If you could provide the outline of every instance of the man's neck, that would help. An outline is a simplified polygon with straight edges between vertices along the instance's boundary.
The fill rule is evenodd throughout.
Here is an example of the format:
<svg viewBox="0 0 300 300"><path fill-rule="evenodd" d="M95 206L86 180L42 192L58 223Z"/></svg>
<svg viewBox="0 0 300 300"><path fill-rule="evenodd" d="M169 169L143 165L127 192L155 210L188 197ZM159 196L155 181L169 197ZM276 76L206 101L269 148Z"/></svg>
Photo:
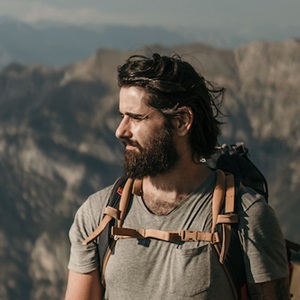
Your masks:
<svg viewBox="0 0 300 300"><path fill-rule="evenodd" d="M207 179L211 172L205 165L192 163L187 167L179 166L166 173L158 175L154 177L145 177L143 180L143 199L145 204L151 212L157 215L164 215L168 213L181 203L185 199L200 185Z"/></svg>

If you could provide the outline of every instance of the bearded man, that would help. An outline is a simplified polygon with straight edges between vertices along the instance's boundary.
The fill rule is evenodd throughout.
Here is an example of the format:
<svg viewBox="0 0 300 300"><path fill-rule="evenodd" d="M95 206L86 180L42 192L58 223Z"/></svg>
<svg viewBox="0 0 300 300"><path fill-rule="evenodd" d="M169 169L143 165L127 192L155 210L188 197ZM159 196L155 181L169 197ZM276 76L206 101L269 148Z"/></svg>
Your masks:
<svg viewBox="0 0 300 300"><path fill-rule="evenodd" d="M224 93L224 88L215 88L188 63L182 60L178 56L168 57L155 53L150 58L142 56L131 56L118 70L118 79L120 88L119 109L122 118L115 135L124 145L124 168L125 176L142 182L141 193L132 197L124 223L125 228L148 228L165 231L182 230L201 231L206 232L210 230L212 219L212 197L218 175L203 163L214 153L220 133L220 106ZM70 231L71 249L68 285L66 295L67 300L109 299L114 300L168 299L173 300L192 299L235 299L243 296L234 293L228 276L219 261L219 257L210 242L200 240L193 242L169 242L156 239L122 239L118 240L105 268L105 283L99 261L99 246L97 240L87 246L81 244L97 227L112 190L112 185L91 196L79 209ZM247 291L249 299L289 299L288 282L288 267L284 240L274 213L262 196L245 187L240 187L238 213L239 217L238 236Z"/></svg>

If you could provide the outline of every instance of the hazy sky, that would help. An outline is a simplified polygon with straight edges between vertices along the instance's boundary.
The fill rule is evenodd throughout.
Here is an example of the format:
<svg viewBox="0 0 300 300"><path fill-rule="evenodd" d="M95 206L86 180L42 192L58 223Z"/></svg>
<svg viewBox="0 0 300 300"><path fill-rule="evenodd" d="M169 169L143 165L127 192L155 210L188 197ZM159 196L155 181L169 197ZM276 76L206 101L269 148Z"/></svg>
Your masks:
<svg viewBox="0 0 300 300"><path fill-rule="evenodd" d="M32 22L43 20L60 21L76 24L90 23L113 24L164 26L172 29L193 28L229 31L233 33L243 34L271 35L277 32L286 35L286 39L300 34L300 0L180 0L103 0L0 0L0 15L8 15L23 21Z"/></svg>

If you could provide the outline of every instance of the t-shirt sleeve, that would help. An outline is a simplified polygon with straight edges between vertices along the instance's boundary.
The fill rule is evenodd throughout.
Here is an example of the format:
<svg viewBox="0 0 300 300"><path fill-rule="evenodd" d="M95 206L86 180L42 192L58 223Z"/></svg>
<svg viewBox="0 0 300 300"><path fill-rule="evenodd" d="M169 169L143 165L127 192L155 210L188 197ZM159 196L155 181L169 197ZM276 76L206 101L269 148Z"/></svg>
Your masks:
<svg viewBox="0 0 300 300"><path fill-rule="evenodd" d="M240 239L243 247L245 268L246 268L246 275L248 283L259 283L287 277L289 273L288 266L285 242L281 230L279 223L272 208L267 203L263 197L250 190L241 194L242 202L241 211L239 215L239 227Z"/></svg>
<svg viewBox="0 0 300 300"><path fill-rule="evenodd" d="M87 273L93 271L99 267L98 239L85 246L81 244L98 226L102 218L103 210L108 200L112 187L109 187L89 197L78 210L76 214L72 225L69 232L69 236L71 244L69 262L68 266L69 270L79 273Z"/></svg>

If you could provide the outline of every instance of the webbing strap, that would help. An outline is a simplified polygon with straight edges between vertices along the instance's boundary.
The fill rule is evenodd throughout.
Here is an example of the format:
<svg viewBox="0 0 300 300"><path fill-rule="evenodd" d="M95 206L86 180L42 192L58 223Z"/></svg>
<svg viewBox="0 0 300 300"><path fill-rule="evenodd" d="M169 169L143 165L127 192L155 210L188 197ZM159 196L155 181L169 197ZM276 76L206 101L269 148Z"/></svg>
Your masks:
<svg viewBox="0 0 300 300"><path fill-rule="evenodd" d="M226 214L235 212L234 211L235 197L235 193L234 176L231 174L226 174L226 197L225 208L225 212Z"/></svg>
<svg viewBox="0 0 300 300"><path fill-rule="evenodd" d="M120 214L120 218L118 221L118 227L121 227L125 218L127 209L128 208L129 200L131 196L132 188L134 180L130 178L128 178L123 189L122 195L121 196L119 209L121 213Z"/></svg>
<svg viewBox="0 0 300 300"><path fill-rule="evenodd" d="M238 215L234 213L228 213L230 214L226 214L222 215L223 214L218 215L217 220L217 224L229 224L238 223Z"/></svg>
<svg viewBox="0 0 300 300"><path fill-rule="evenodd" d="M219 259L221 263L222 264L223 264L226 258L227 253L229 249L231 236L231 224L238 221L238 216L232 212L234 212L234 198L235 194L234 185L234 180L233 175L229 174L226 174L226 186L225 207L225 215L219 215L219 220L228 221L226 222L222 222L222 230L223 240Z"/></svg>
<svg viewBox="0 0 300 300"><path fill-rule="evenodd" d="M115 208L108 206L107 206L104 211L104 217L94 232L85 239L82 243L82 245L86 245L88 244L100 235L107 225L112 219L116 219L118 220L120 216L120 211Z"/></svg>
<svg viewBox="0 0 300 300"><path fill-rule="evenodd" d="M215 228L217 223L217 219L220 212L222 208L224 202L225 190L225 174L222 170L217 170L216 173L217 173L217 177L216 184L213 195L212 206L212 224L211 233L215 232Z"/></svg>
<svg viewBox="0 0 300 300"><path fill-rule="evenodd" d="M137 194L139 190L141 192L142 185L142 181L138 180L133 181L130 177L126 182L122 190L122 192L119 204L119 211L120 213L118 219L117 217L118 222L118 226L122 227L125 218L132 193ZM116 243L115 239L111 244L107 251L103 261L102 274L102 280L104 287L106 286L105 281L105 272L108 261L112 253Z"/></svg>
<svg viewBox="0 0 300 300"><path fill-rule="evenodd" d="M214 244L220 242L220 238L219 237L218 232L210 233L211 232L191 231L187 230L175 231L167 231L152 229L136 229L126 228L112 227L111 232L115 239L135 238L139 239L152 238L165 241L174 242L185 241L183 242L196 241L205 241L210 242Z"/></svg>
<svg viewBox="0 0 300 300"><path fill-rule="evenodd" d="M109 215L113 218L117 220L120 219L120 211L117 209L113 207L109 206L107 206L104 211L104 215Z"/></svg>
<svg viewBox="0 0 300 300"><path fill-rule="evenodd" d="M86 245L93 241L94 239L98 237L105 228L108 223L113 219L113 217L109 215L105 215L104 217L97 228L96 229L91 235L82 242L82 245Z"/></svg>
<svg viewBox="0 0 300 300"><path fill-rule="evenodd" d="M85 239L82 243L82 245L86 245L93 241L94 239L98 237L112 219L114 219L118 220L118 226L122 226L125 216L126 211L128 206L133 184L133 180L129 178L126 182L122 192L122 195L120 201L120 210L117 209L110 206L107 206L104 211L104 216L99 225L94 232ZM136 186L136 190L140 188L141 184L138 180L135 186Z"/></svg>
<svg viewBox="0 0 300 300"><path fill-rule="evenodd" d="M133 194L136 195L141 196L142 194L142 185L143 181L141 180L136 180L138 179L134 180L132 191Z"/></svg>

